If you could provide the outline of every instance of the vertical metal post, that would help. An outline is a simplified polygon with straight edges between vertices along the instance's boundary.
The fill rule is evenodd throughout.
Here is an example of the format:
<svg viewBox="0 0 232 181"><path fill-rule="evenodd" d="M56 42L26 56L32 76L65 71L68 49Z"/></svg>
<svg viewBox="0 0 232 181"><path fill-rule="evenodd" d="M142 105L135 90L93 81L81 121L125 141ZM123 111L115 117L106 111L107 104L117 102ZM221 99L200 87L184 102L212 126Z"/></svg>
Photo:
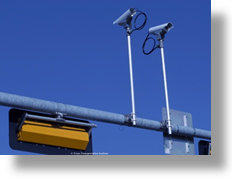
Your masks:
<svg viewBox="0 0 232 181"><path fill-rule="evenodd" d="M128 45L129 61L130 77L131 93L132 109L131 118L132 116L132 121L133 125L136 125L136 120L135 105L134 92L133 77L132 59L131 48L131 40L130 35L131 33L129 28L128 27L127 32Z"/></svg>
<svg viewBox="0 0 232 181"><path fill-rule="evenodd" d="M163 73L164 85L165 93L166 105L167 115L168 121L167 119L168 126L167 124L168 130L168 134L170 134L171 136L172 132L171 127L170 112L169 107L168 92L167 87L166 72L165 65L164 52L163 45L163 41L161 38L160 43L161 54L162 62Z"/></svg>

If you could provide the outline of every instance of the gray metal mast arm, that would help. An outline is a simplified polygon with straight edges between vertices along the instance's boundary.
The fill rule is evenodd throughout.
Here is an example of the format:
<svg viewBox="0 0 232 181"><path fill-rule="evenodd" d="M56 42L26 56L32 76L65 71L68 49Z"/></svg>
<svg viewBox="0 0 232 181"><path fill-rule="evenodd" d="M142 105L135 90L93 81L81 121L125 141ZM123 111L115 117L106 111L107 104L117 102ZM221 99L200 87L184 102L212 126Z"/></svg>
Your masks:
<svg viewBox="0 0 232 181"><path fill-rule="evenodd" d="M64 113L68 116L78 118L108 123L114 124L131 126L133 127L158 131L166 132L166 126L163 125L162 122L145 119L139 118L136 119L136 125L130 124L128 116L123 115L114 113L97 110L86 108L60 103L54 102L38 99L22 96L11 94L0 92L0 105L5 106L19 108L24 109L41 112L50 113L52 114L56 112ZM203 138L207 139L211 139L211 131L204 130L176 125L172 125L172 134L184 135L186 136Z"/></svg>

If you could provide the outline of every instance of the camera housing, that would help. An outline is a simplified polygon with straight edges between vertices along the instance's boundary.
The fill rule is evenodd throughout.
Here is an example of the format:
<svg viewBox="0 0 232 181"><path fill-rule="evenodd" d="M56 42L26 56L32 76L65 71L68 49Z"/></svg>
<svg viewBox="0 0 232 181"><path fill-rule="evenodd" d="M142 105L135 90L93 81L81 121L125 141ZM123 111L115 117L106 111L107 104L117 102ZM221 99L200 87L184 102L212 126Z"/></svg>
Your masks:
<svg viewBox="0 0 232 181"><path fill-rule="evenodd" d="M127 28L127 26L128 24L130 29L131 28L131 24L132 18L136 13L136 10L134 8L130 8L116 20L112 23L115 24L120 24L118 25L125 27L123 28Z"/></svg>
<svg viewBox="0 0 232 181"><path fill-rule="evenodd" d="M167 23L153 27L149 29L149 34L162 35L166 34L171 29L174 27L172 23L168 22L170 23Z"/></svg>

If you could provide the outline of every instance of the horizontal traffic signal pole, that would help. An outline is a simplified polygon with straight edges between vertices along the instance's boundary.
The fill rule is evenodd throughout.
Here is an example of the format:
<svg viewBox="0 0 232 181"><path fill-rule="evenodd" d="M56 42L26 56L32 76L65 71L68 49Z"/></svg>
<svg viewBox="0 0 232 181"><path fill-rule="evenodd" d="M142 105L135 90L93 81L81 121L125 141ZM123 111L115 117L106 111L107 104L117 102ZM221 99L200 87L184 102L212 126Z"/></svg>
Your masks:
<svg viewBox="0 0 232 181"><path fill-rule="evenodd" d="M55 102L38 99L22 96L6 93L0 92L0 105L4 106L24 109L34 111L53 114L58 112L62 113L68 117L80 118L88 120L97 121L107 123L122 125L139 128L164 132L167 132L167 128L164 121L155 121L147 119L141 118L136 118L136 125L133 125L130 119L130 116L128 115L119 114L108 112L92 109L75 106L62 103ZM207 139L211 139L211 131L176 125L172 124L172 134L182 135L186 136L203 138Z"/></svg>

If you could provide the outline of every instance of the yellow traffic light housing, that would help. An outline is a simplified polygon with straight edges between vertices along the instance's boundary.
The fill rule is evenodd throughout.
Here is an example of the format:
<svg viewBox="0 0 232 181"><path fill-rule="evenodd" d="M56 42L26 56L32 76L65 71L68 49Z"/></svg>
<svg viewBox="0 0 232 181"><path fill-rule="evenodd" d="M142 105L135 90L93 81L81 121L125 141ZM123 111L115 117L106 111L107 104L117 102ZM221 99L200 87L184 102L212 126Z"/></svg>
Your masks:
<svg viewBox="0 0 232 181"><path fill-rule="evenodd" d="M25 120L23 125L21 129L18 133L17 135L18 137L18 141L22 141L40 144L55 146L74 149L85 150L89 142L89 136L85 129L72 127L68 126L58 126L53 123L43 123L32 121Z"/></svg>
<svg viewBox="0 0 232 181"><path fill-rule="evenodd" d="M54 117L54 115L45 114L22 110L16 109L11 109L9 112L10 139L10 145L12 149L27 151L45 154L78 154L92 154L92 128L97 126L84 120L74 119L65 117L65 119L59 114Z"/></svg>

